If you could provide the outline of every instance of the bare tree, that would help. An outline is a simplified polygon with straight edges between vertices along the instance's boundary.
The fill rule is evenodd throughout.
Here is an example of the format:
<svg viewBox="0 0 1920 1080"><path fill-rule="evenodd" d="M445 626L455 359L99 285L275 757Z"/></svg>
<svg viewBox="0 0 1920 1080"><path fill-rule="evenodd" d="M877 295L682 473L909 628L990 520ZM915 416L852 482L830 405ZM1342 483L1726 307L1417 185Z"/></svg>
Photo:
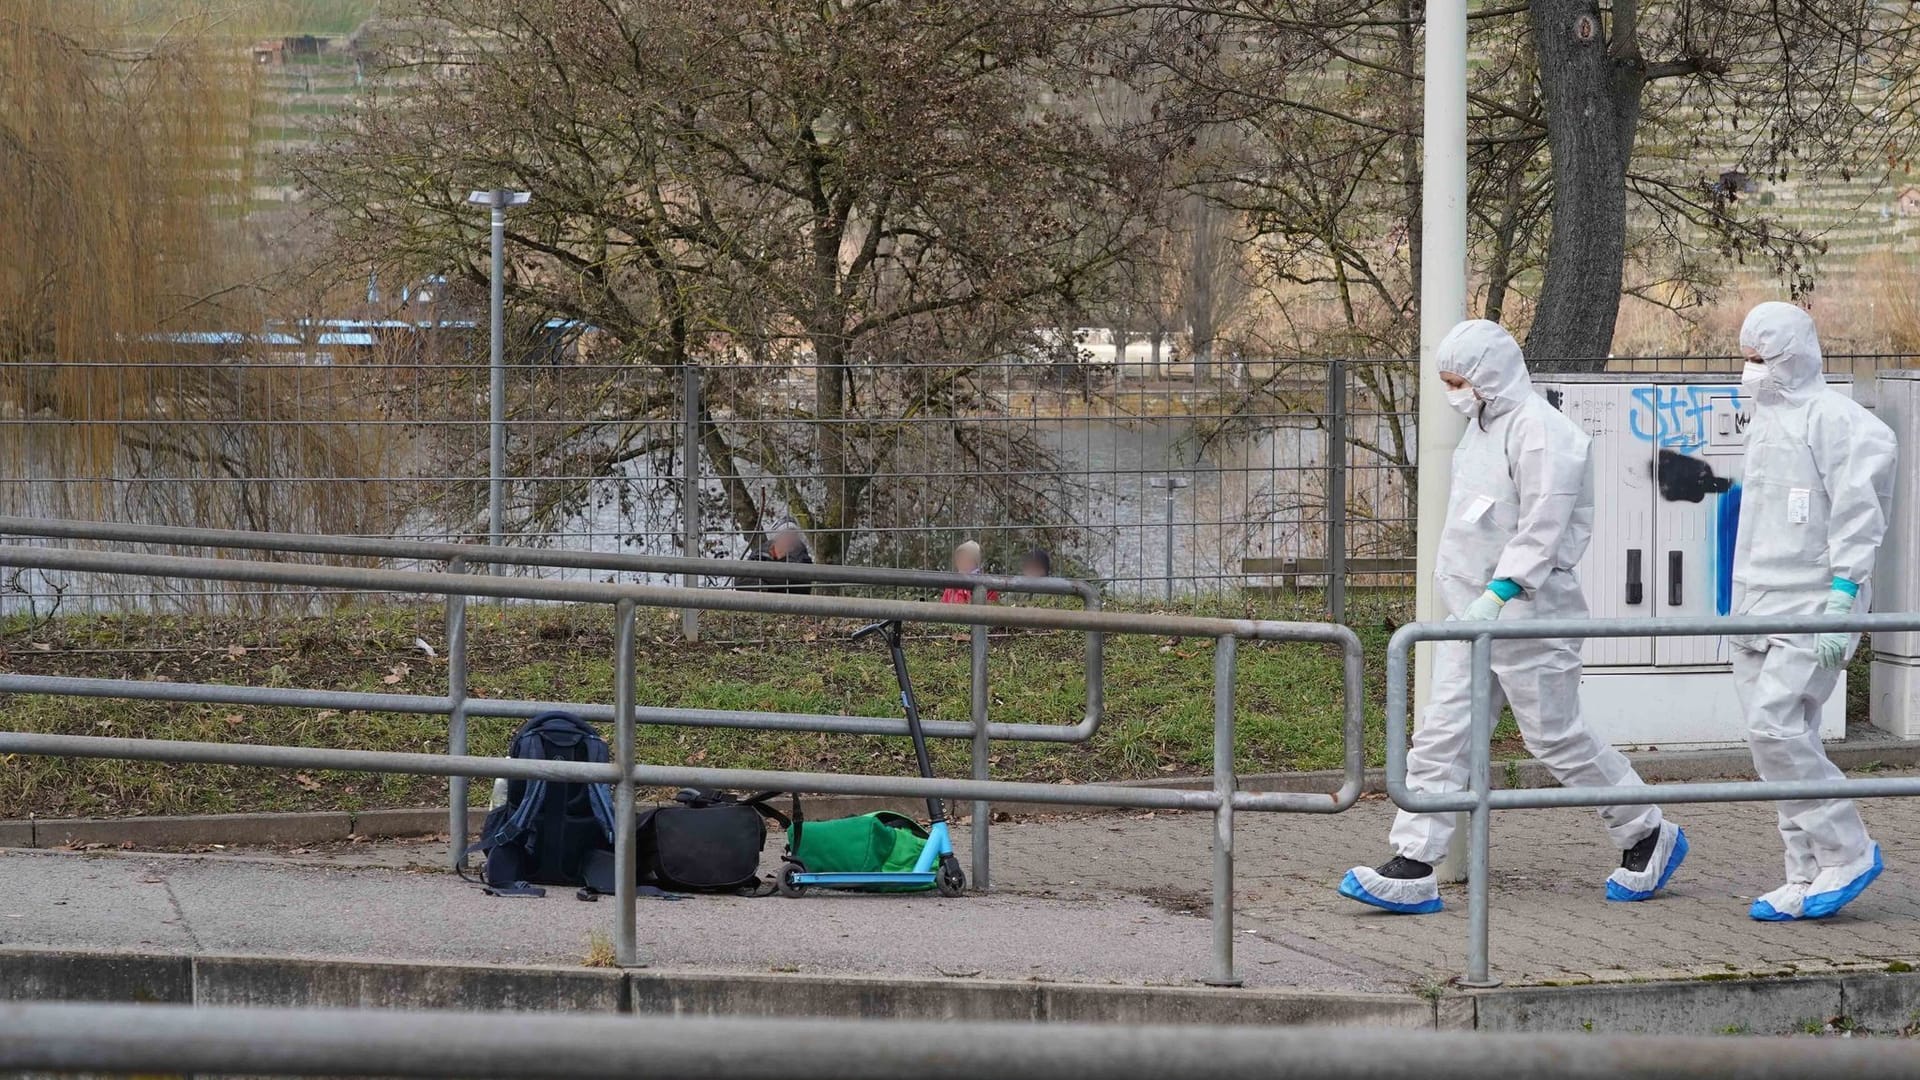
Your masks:
<svg viewBox="0 0 1920 1080"><path fill-rule="evenodd" d="M358 394L256 368L255 333L267 308L272 269L254 257L244 220L252 169L248 133L256 100L253 69L232 42L252 24L222 7L192 2L152 5L69 4L58 0L0 0L0 267L0 410L21 421L0 449L9 476L30 482L6 485L12 513L137 517L257 528L380 527L377 506L334 478L369 475L379 437L347 422ZM310 427L232 424L238 417L294 413L293 395L301 392ZM300 484L273 484L285 475L305 478Z"/></svg>
<svg viewBox="0 0 1920 1080"><path fill-rule="evenodd" d="M533 203L513 218L509 241L519 254L507 290L515 306L583 319L611 338L613 356L666 373L690 362L732 367L730 409L780 409L810 441L731 435L709 413L702 418L703 447L743 532L761 527L749 473L774 478L784 510L818 537L822 556L839 560L871 501L873 477L889 470L912 422L963 415L983 402L972 380L981 362L1014 353L1100 290L1105 273L1138 239L1132 210L1154 187L1154 154L1045 99L1071 100L1087 77L1068 64L1077 23L1043 3L966 2L930 8L838 1L802 8L767 0L667 4L592 0L422 0L435 34L466 45L458 65L439 69L430 90L373 97L326 148L298 164L305 186L330 210L351 257L484 279L478 220L460 202L468 187L507 183L534 191ZM810 400L777 405L751 384L797 368L811 373ZM594 469L606 470L637 449L620 424L599 425Z"/></svg>
<svg viewBox="0 0 1920 1080"><path fill-rule="evenodd" d="M1226 327L1247 300L1248 290L1242 264L1243 252L1236 235L1237 215L1215 201L1189 194L1183 202L1180 224L1187 248L1180 300L1184 315L1195 382L1213 381L1215 353Z"/></svg>
<svg viewBox="0 0 1920 1080"><path fill-rule="evenodd" d="M1692 302L1710 296L1721 271L1689 250L1706 244L1732 262L1760 258L1796 292L1809 288L1820 239L1787 227L1721 180L1726 171L1773 179L1820 173L1886 175L1885 162L1909 157L1916 124L1901 95L1910 94L1920 42L1907 7L1862 0L1525 0L1482 7L1471 14L1470 129L1472 263L1484 310L1512 317L1517 295L1532 302L1528 354L1547 363L1594 364L1607 355L1622 292L1637 290L1630 273L1687 287L1670 291ZM1220 168L1235 180L1233 205L1251 218L1250 242L1274 280L1334 293L1343 311L1347 339L1372 339L1380 351L1405 354L1416 326L1413 266L1417 266L1420 6L1412 0L1230 0L1206 5L1106 3L1095 11L1150 29L1151 60L1133 69L1180 106L1179 119L1198 128L1227 126L1248 151Z"/></svg>
<svg viewBox="0 0 1920 1080"><path fill-rule="evenodd" d="M1618 312L1630 206L1637 204L1672 222L1685 222L1715 237L1728 255L1762 254L1796 292L1812 286L1806 259L1818 243L1742 211L1716 169L1699 169L1701 150L1734 167L1782 180L1791 172L1842 175L1914 144L1913 120L1886 111L1888 89L1910 81L1917 54L1911 11L1867 0L1714 0L1700 3L1615 0L1604 12L1598 0L1531 0L1528 12L1553 166L1553 221L1543 284L1527 348L1530 359L1558 367L1585 367L1608 353ZM1644 147L1649 126L1688 149L1676 162Z"/></svg>

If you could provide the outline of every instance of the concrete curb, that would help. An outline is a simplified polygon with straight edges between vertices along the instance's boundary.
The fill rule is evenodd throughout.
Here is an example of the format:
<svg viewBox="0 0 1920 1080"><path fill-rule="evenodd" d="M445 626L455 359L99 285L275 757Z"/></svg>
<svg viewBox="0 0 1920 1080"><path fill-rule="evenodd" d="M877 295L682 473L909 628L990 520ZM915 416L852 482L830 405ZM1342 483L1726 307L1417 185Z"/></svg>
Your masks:
<svg viewBox="0 0 1920 1080"><path fill-rule="evenodd" d="M446 833L448 829L449 813L445 807L426 809L365 810L353 812L351 832L356 835L379 838L430 836ZM469 823L468 836L477 836L478 830L486 815L484 810L470 809L468 813Z"/></svg>
<svg viewBox="0 0 1920 1080"><path fill-rule="evenodd" d="M129 846L137 848L179 848L212 845L253 846L339 842L357 835L385 838L445 834L448 816L444 808L345 812L258 813L83 819L36 819L0 822L0 847L49 848L78 845ZM476 830L485 817L484 810L470 810L470 830Z"/></svg>
<svg viewBox="0 0 1920 1080"><path fill-rule="evenodd" d="M342 812L295 813L135 817L119 819L57 819L32 821L34 847L53 847L88 844L181 847L207 844L264 845L313 842L323 839L343 839L352 833L352 815Z"/></svg>
<svg viewBox="0 0 1920 1080"><path fill-rule="evenodd" d="M1476 995L1476 1023L1478 1030L1512 1032L1611 1032L1708 1035L1715 1034L1789 1035L1820 1032L1836 1021L1842 1028L1881 1033L1900 1033L1920 1024L1920 975L1864 973L1783 978L1622 984L1586 987L1500 990Z"/></svg>
<svg viewBox="0 0 1920 1080"><path fill-rule="evenodd" d="M959 979L887 978L728 972L667 972L318 959L113 953L58 949L0 948L0 1000L79 1000L246 1006L428 1008L788 1017L1047 1020L1432 1028L1439 1022L1435 1002L1417 996L1226 990L1179 986L1149 987Z"/></svg>
<svg viewBox="0 0 1920 1080"><path fill-rule="evenodd" d="M446 831L446 809L423 808L338 812L0 821L0 847L56 847L72 844L147 847L187 847L213 844L238 845L302 844L340 841L356 835L390 838L438 835ZM1743 748L1690 751L1648 751L1629 755L1641 777L1649 783L1754 778L1749 752ZM1828 757L1843 770L1920 767L1920 740L1887 739L1828 745ZM886 810L919 817L925 803L910 799L822 795L805 798L808 817L822 819ZM1341 773L1328 771L1246 774L1237 778L1245 791L1331 792L1340 786ZM1555 780L1542 764L1527 758L1493 763L1495 787L1536 788L1554 786ZM994 803L994 811L1015 815L1106 812L1027 803ZM1122 786L1196 790L1210 787L1209 779L1184 777L1122 782ZM1384 772L1369 768L1363 789L1375 795L1384 791ZM966 820L972 804L959 802L951 807L955 820ZM479 809L470 810L470 831L477 829L485 814Z"/></svg>
<svg viewBox="0 0 1920 1080"><path fill-rule="evenodd" d="M1434 995L1337 993L1005 981L694 971L684 972L232 956L197 956L0 947L0 1000L102 1001L255 1006L418 1008L638 1013L659 1015L951 1019L1308 1026L1532 1032L1610 1032L1687 1035L1796 1034L1829 1027L1897 1034L1920 1023L1920 974L1878 973L1520 988Z"/></svg>

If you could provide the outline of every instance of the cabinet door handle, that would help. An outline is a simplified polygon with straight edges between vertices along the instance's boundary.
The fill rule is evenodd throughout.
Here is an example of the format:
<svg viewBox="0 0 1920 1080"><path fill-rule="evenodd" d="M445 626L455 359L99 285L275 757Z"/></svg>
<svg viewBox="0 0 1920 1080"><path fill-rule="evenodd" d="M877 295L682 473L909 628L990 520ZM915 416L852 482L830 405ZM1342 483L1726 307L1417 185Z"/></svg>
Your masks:
<svg viewBox="0 0 1920 1080"><path fill-rule="evenodd" d="M1668 605L1677 607L1683 605L1683 553L1676 550L1668 552Z"/></svg>
<svg viewBox="0 0 1920 1080"><path fill-rule="evenodd" d="M1640 549L1628 549L1626 553L1626 572L1625 603L1630 606L1642 604L1644 599L1644 589L1642 565L1644 552Z"/></svg>

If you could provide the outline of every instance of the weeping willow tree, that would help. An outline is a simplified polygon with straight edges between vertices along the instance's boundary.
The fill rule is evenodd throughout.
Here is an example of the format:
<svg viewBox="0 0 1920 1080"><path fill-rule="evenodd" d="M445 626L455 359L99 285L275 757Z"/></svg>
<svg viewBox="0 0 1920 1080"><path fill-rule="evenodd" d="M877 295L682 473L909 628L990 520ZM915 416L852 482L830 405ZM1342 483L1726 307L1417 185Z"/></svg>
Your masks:
<svg viewBox="0 0 1920 1080"><path fill-rule="evenodd" d="M306 363L298 353L272 352L260 331L270 304L272 272L246 222L253 166L252 116L262 100L247 46L258 27L199 2L0 0L0 274L0 507L6 512L269 529L373 529L385 524L382 504L346 478L376 476L387 447L363 414L353 372Z"/></svg>

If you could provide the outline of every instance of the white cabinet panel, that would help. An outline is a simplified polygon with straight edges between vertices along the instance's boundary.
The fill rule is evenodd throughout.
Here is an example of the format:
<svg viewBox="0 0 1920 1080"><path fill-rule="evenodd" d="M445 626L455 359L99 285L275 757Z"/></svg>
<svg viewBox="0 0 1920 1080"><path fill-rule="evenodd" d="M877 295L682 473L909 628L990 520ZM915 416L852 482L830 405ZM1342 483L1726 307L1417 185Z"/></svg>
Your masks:
<svg viewBox="0 0 1920 1080"><path fill-rule="evenodd" d="M1653 448L1657 493L1655 516L1660 587L1654 597L1654 614L1667 617L1702 617L1727 614L1731 605L1732 565L1741 494L1740 476L1749 408L1736 383L1635 388L1642 404L1657 401L1667 419ZM1727 661L1724 638L1655 638L1655 664L1670 666L1709 665Z"/></svg>
<svg viewBox="0 0 1920 1080"><path fill-rule="evenodd" d="M1881 371L1877 381L1877 417L1893 428L1898 447L1893 519L1876 561L1871 599L1873 610L1883 612L1920 611L1920 371ZM1912 659L1920 657L1920 632L1874 634L1874 653Z"/></svg>
<svg viewBox="0 0 1920 1080"><path fill-rule="evenodd" d="M1651 580L1648 576L1653 538L1653 483L1646 446L1626 436L1632 404L1625 384L1569 382L1546 388L1548 398L1592 438L1595 520L1593 542L1576 571L1594 618L1617 618L1653 614ZM1589 638L1583 652L1584 663L1598 666L1639 666L1654 662L1651 638Z"/></svg>

